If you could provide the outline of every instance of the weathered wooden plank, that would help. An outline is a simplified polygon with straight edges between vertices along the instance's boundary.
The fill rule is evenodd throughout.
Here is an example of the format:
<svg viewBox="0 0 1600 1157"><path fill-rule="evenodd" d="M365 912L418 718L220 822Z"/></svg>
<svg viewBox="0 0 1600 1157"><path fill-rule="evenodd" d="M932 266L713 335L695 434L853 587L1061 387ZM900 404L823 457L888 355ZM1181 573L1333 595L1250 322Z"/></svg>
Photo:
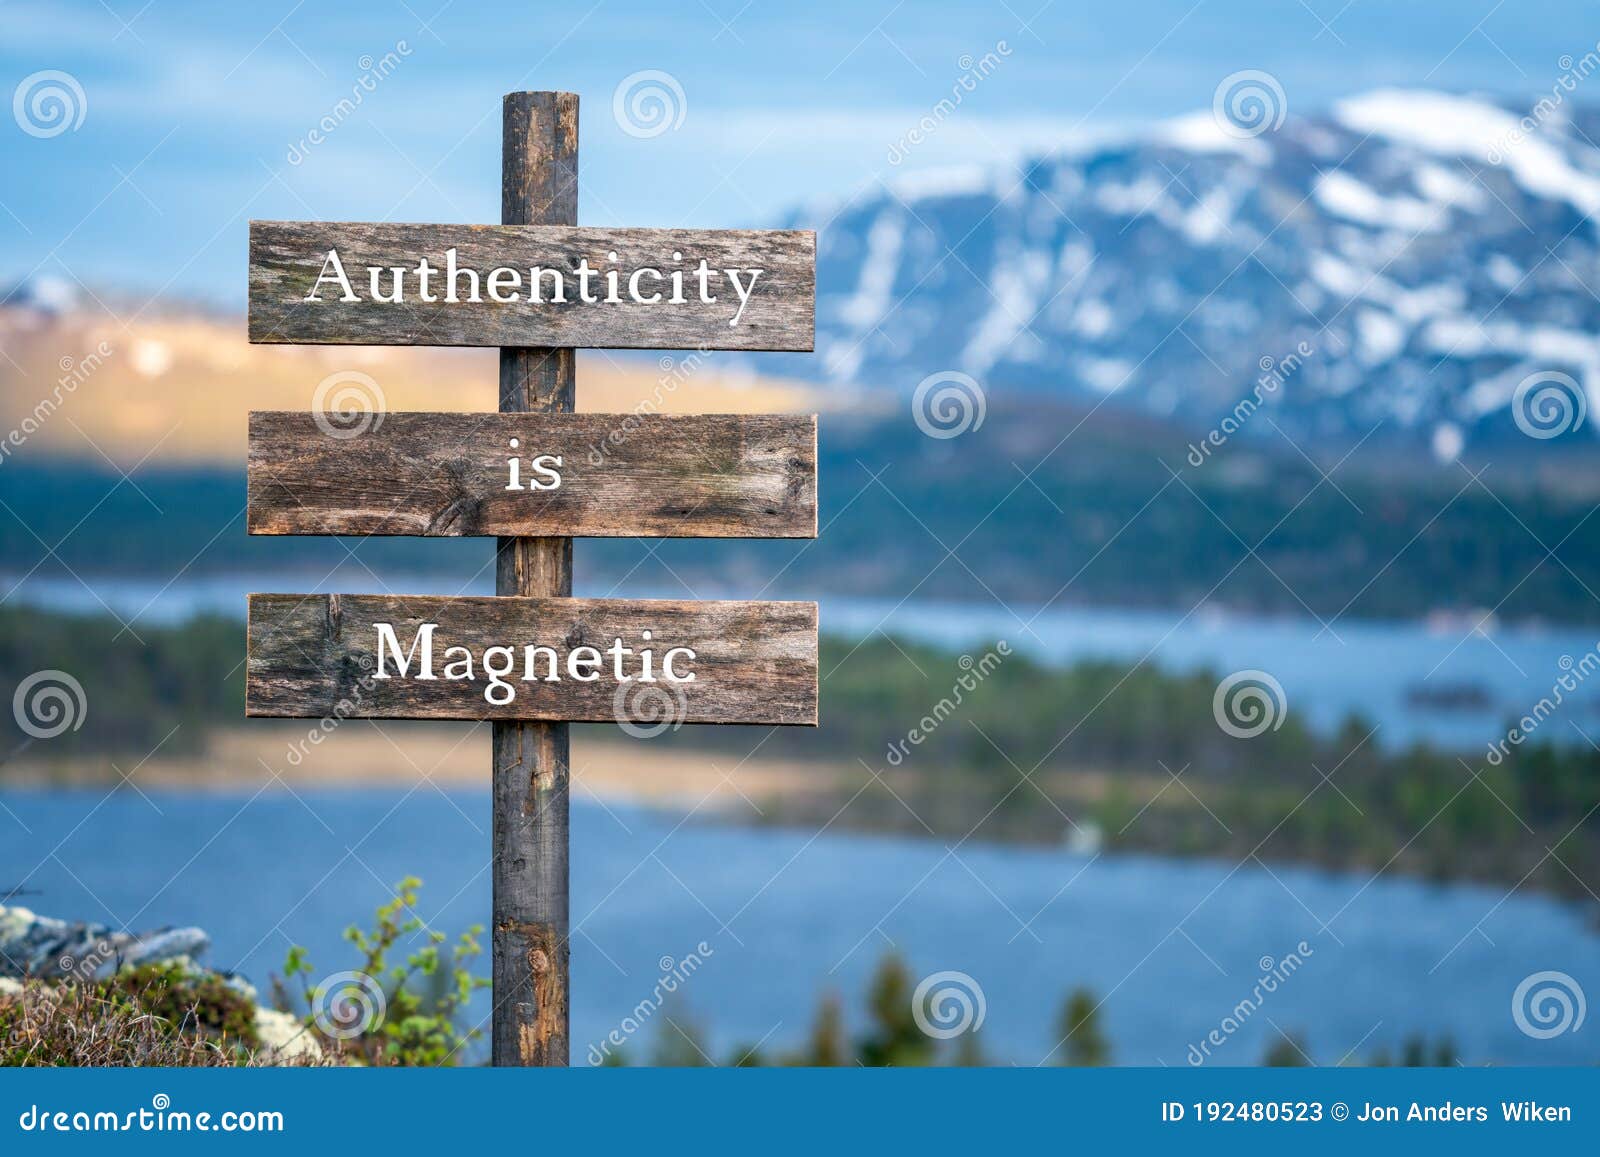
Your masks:
<svg viewBox="0 0 1600 1157"><path fill-rule="evenodd" d="M249 418L248 523L250 533L449 536L742 537L802 538L816 536L816 415L489 414L394 412L375 417L364 431L352 438L321 414L252 411Z"/></svg>
<svg viewBox="0 0 1600 1157"><path fill-rule="evenodd" d="M809 602L627 600L552 598L253 594L249 596L248 716L600 721L638 724L697 723L817 724L817 607Z"/></svg>
<svg viewBox="0 0 1600 1157"><path fill-rule="evenodd" d="M612 229L549 225L475 225L253 221L250 226L249 341L264 343L459 345L810 351L814 342L814 233L803 231Z"/></svg>

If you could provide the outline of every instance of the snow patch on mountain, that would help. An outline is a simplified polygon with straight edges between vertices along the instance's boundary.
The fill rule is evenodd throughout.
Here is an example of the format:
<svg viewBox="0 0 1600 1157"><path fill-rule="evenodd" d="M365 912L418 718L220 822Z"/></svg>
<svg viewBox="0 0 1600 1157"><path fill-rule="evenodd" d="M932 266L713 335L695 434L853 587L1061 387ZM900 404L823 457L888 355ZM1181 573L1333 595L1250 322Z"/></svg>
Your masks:
<svg viewBox="0 0 1600 1157"><path fill-rule="evenodd" d="M1294 438L1362 438L1380 426L1428 445L1518 434L1505 411L1520 380L1539 370L1571 374L1600 405L1600 271L1600 112L1571 104L1539 121L1481 97L1387 89L1341 102L1327 116L1289 116L1278 129L1245 139L1223 131L1207 112L1004 167L904 173L796 225L818 227L817 359L765 354L762 369L907 392L930 373L961 369L992 390L1043 390L1172 417L1206 430L1253 388L1264 362L1306 342L1315 350L1271 398L1273 422Z"/></svg>

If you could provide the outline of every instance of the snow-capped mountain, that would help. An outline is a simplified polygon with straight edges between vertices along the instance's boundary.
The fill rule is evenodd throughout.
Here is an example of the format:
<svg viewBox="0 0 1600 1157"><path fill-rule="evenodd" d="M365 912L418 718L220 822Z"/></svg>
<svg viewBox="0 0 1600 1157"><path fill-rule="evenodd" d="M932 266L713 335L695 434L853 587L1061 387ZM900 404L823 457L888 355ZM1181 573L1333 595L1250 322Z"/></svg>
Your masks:
<svg viewBox="0 0 1600 1157"><path fill-rule="evenodd" d="M808 371L837 382L909 390L930 373L956 369L990 388L1055 391L1175 416L1201 430L1214 426L1268 374L1279 379L1263 395L1273 420L1295 436L1359 438L1381 422L1387 434L1412 431L1447 456L1467 442L1518 431L1508 412L1522 382L1540 372L1596 418L1570 427L1587 436L1599 422L1600 345L1600 109L1558 103L1528 115L1490 101L1430 92L1383 91L1342 102L1325 115L1288 117L1255 136L1210 111L1161 125L1136 139L1065 152L1002 170L917 175L796 216L794 223L819 229L817 351Z"/></svg>

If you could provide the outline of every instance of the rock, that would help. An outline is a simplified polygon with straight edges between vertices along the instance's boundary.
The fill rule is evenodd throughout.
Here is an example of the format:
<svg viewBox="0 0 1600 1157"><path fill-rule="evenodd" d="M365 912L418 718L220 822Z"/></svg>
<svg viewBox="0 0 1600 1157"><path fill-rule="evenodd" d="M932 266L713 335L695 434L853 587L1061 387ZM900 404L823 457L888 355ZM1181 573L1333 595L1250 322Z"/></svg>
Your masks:
<svg viewBox="0 0 1600 1157"><path fill-rule="evenodd" d="M293 1015L258 1005L258 992L244 977L212 973L193 959L209 947L209 937L199 928L165 928L143 933L118 932L105 925L82 922L73 923L42 916L20 906L0 906L0 999L23 993L22 977L47 981L102 979L124 969L155 962L177 968L186 976L219 976L225 984L255 1005L255 1029L262 1043L262 1056L271 1064L322 1060L324 1053L314 1032ZM46 983L34 988L40 999L55 999L61 989Z"/></svg>
<svg viewBox="0 0 1600 1157"><path fill-rule="evenodd" d="M202 955L209 947L209 936L198 928L165 928L143 933L120 932L102 924L66 921L38 915L27 908L0 906L0 976L92 979L110 976L119 969L155 962L171 962Z"/></svg>
<svg viewBox="0 0 1600 1157"><path fill-rule="evenodd" d="M311 1030L301 1021L292 1015L270 1008L257 1006L255 1027L268 1058L279 1062L306 1059L321 1059L323 1055L321 1047Z"/></svg>

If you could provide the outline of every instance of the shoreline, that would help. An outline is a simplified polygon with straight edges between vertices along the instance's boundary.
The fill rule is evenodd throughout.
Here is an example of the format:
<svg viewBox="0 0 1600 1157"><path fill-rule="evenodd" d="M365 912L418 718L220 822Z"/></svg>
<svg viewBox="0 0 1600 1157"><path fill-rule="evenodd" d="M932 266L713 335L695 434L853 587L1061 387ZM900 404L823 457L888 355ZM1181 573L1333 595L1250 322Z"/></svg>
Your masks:
<svg viewBox="0 0 1600 1157"><path fill-rule="evenodd" d="M124 787L129 790L235 791L240 789L351 788L490 788L489 726L481 723L450 726L352 720L315 742L308 742L318 725L278 722L216 730L200 753L171 755L158 753L142 761L94 753L42 759L29 753L0 768L0 789L32 790L71 787ZM573 797L640 805L684 805L716 811L747 810L759 821L765 804L826 796L835 791L847 767L776 757L739 757L734 754L601 736L575 727L571 755Z"/></svg>

